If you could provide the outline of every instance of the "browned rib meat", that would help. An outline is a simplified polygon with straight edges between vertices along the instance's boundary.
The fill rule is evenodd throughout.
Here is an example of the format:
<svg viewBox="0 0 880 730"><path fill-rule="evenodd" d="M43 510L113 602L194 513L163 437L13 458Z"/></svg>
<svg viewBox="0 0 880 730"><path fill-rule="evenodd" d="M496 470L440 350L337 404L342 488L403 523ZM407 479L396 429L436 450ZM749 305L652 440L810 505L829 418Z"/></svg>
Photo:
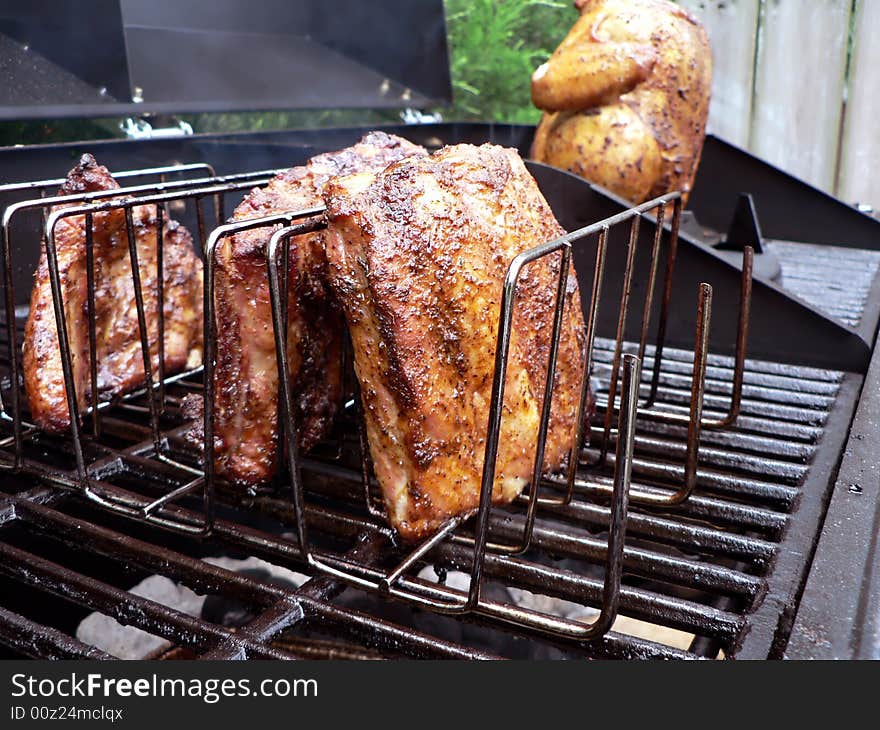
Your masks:
<svg viewBox="0 0 880 730"><path fill-rule="evenodd" d="M99 395L103 400L143 386L145 377L124 211L116 210L94 215L93 225L96 295L96 348ZM173 373L202 362L202 265L186 229L165 217L163 236L164 271L165 373ZM70 427L46 253L44 248L38 265L25 332L23 351L26 392L34 422L45 430L57 432ZM62 218L56 229L56 246L71 352L77 402L81 411L88 406L91 392L84 215ZM140 206L132 210L153 370L156 374L159 365L158 322L157 220L155 206ZM87 153L71 171L59 194L63 195L119 188L109 172Z"/></svg>
<svg viewBox="0 0 880 730"><path fill-rule="evenodd" d="M215 287L218 345L215 375L215 467L218 474L241 485L255 485L270 480L277 469L277 399L278 381L265 250L273 229L261 228L231 236L218 246ZM327 433L333 421L341 388L340 353L343 329L341 315L326 286L326 261L323 232L298 237L292 241L288 277L288 355L299 434L299 447L307 452ZM264 188L253 190L237 208L232 220L241 220L322 205L322 188L333 175L381 169L392 162L414 154L425 154L423 149L397 137L375 131L350 148L312 158L307 165L282 172Z"/></svg>
<svg viewBox="0 0 880 730"><path fill-rule="evenodd" d="M516 254L564 233L516 152L498 147L461 145L444 149L429 158L411 158L391 166L379 175L363 174L340 179L328 186L327 254L332 285L345 310L351 333L371 452L391 522L406 540L422 537L436 529L446 518L476 508L482 473L502 286L508 265ZM521 492L531 475L549 353L559 256L527 266L519 283L506 383L501 435L493 497L496 502L509 501ZM565 314L544 467L548 471L562 466L573 439L582 369L584 327L574 270L568 273Z"/></svg>

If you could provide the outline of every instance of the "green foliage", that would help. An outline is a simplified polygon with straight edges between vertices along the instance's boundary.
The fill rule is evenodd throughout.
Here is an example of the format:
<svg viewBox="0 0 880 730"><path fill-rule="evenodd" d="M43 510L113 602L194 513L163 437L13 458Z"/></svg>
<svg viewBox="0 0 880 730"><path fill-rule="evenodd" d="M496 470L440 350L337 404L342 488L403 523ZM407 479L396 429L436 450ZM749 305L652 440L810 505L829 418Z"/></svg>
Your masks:
<svg viewBox="0 0 880 730"><path fill-rule="evenodd" d="M393 109L331 109L327 110L300 110L285 112L278 111L181 115L181 118L190 123L195 131L202 133L227 133L272 130L278 129L357 126L375 124L379 125L399 122L399 112Z"/></svg>
<svg viewBox="0 0 880 730"><path fill-rule="evenodd" d="M18 121L0 122L0 146L43 144L69 141L73 140L106 139L120 136L118 119L63 119L63 120L31 121Z"/></svg>
<svg viewBox="0 0 880 730"><path fill-rule="evenodd" d="M535 68L547 59L578 17L570 1L538 0L445 0L454 100L452 107L442 111L446 119L485 119L510 122L535 123L541 114L530 103L530 77Z"/></svg>
<svg viewBox="0 0 880 730"><path fill-rule="evenodd" d="M570 0L445 0L446 19L454 99L453 104L436 110L449 120L488 120L535 123L541 114L530 103L530 77L535 68L546 60L576 20L578 14ZM390 123L400 120L395 110L336 110L192 115L186 118L198 132L229 132L292 128Z"/></svg>
<svg viewBox="0 0 880 730"><path fill-rule="evenodd" d="M448 120L491 120L507 122L535 123L541 114L530 103L530 77L535 68L549 56L576 20L577 13L570 0L445 0L445 5L454 101L452 105L437 110ZM329 110L181 115L198 132L218 132L223 133L291 128L391 123L400 120L396 110ZM119 137L118 119L94 120L52 120L40 122L0 122L0 145L27 144Z"/></svg>

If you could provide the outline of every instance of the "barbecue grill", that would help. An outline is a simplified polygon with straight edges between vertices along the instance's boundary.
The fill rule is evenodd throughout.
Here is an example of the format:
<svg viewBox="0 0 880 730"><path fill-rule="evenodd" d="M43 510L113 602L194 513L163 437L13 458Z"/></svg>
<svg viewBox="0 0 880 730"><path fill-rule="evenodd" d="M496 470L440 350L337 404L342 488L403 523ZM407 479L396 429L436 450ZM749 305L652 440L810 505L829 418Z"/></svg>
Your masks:
<svg viewBox="0 0 880 730"><path fill-rule="evenodd" d="M528 165L569 236L525 253L511 264L502 308L483 494L491 473L517 272L539 257L556 256L576 264L584 307L596 408L575 445L567 474L536 475L525 495L508 508L491 507L485 498L477 514L452 520L420 546L400 545L381 515L351 374L334 436L307 456L296 453L290 394L282 388L280 439L288 444L285 469L271 487L244 494L217 480L212 471L211 373L214 354L212 252L220 240L243 227L274 227L267 254L277 340L283 340L284 259L289 241L321 224L320 208L228 225L224 219L248 189L267 183L274 171L355 142L368 127L87 143L0 150L3 255L4 303L0 437L0 641L8 657L112 658L77 629L95 611L165 640L153 657L247 658L510 657L684 658L873 655L878 584L871 577L872 542L840 528L844 519L871 533L878 495L859 470L870 461L871 417L877 402L872 352L880 311L880 223L711 136L687 212L676 193L635 208L573 176L532 162ZM149 386L111 402L94 397L83 415L71 400L72 427L66 436L48 436L32 426L21 386L20 348L32 273L41 244L52 254L57 220L114 209L130 210L147 204L189 226L206 260L206 367L169 377L145 364ZM527 154L533 128L518 125L433 123L385 128L430 148L460 142L505 144ZM58 176L83 151L90 151L118 177L124 190L64 198L73 207L51 210ZM209 597L200 615L129 589L156 574ZM193 447L180 403L191 393L205 397L205 452ZM759 259L773 254L781 265L779 282L763 276ZM236 558L260 558L269 573L234 569ZM539 465L549 409L546 402L534 460ZM296 580L279 581L271 566L295 570ZM762 241L737 240L737 230L761 231ZM70 356L63 335L60 346L70 381ZM754 207L736 207L743 191L751 194ZM590 411L585 381L581 409Z"/></svg>

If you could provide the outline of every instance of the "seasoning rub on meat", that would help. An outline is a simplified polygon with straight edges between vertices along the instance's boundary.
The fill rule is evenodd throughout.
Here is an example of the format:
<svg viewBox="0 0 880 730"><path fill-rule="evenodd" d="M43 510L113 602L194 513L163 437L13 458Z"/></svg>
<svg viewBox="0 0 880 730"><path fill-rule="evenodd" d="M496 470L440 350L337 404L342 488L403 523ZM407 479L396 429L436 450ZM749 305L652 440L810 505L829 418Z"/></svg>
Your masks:
<svg viewBox="0 0 880 730"><path fill-rule="evenodd" d="M100 398L107 399L144 386L145 374L124 210L116 209L93 214L97 385ZM166 375L199 365L202 358L202 262L194 250L190 232L167 216L163 216L164 364ZM33 421L44 430L60 433L70 426L46 251L44 246L35 276L23 348L25 387ZM81 413L90 402L91 392L85 216L79 215L59 218L55 239L77 401ZM132 212L152 368L155 377L159 364L157 238L156 206L135 206ZM67 195L120 188L107 169L86 153L69 174L58 195Z"/></svg>
<svg viewBox="0 0 880 730"><path fill-rule="evenodd" d="M217 474L239 485L253 486L269 481L277 471L278 378L265 249L276 228L261 227L223 239L216 253L215 297L218 341L215 375L215 467ZM300 448L307 452L328 432L334 418L342 382L340 366L344 322L326 284L325 232L297 236L291 242L288 275L287 352ZM422 148L400 138L374 131L351 147L314 157L305 165L287 170L276 176L266 187L254 189L234 211L233 222L321 206L323 186L333 177L368 170L376 171L409 155L427 154Z"/></svg>
<svg viewBox="0 0 880 730"><path fill-rule="evenodd" d="M352 338L356 371L360 384L370 450L391 522L405 539L416 539L431 533L450 516L467 512L478 505L491 393L502 286L509 263L520 252L564 234L517 152L499 147L460 145L445 148L429 157L410 157L375 174L352 175L329 183L327 194L329 227L326 246L332 288L343 306ZM549 353L560 256L540 258L523 270L517 291L493 499L498 502L510 501L521 492L531 476ZM584 326L574 269L568 274L564 320L544 466L549 471L563 466L575 433L577 404L583 373Z"/></svg>

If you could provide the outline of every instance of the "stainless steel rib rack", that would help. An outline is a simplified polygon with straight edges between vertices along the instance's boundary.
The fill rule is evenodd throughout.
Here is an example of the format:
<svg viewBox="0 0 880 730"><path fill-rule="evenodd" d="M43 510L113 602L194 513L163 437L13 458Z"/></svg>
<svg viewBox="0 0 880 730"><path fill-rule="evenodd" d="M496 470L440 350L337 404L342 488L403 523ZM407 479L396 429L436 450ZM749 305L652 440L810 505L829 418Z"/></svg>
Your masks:
<svg viewBox="0 0 880 730"><path fill-rule="evenodd" d="M73 458L68 470L29 455L29 445L47 440L27 419L18 387L10 387L3 416L10 426L8 470L38 477L125 518L208 539L217 536L216 499L253 504L290 524L294 533L274 538L281 552L296 556L308 572L441 614L482 616L554 639L581 642L605 636L621 607L636 601L622 581L637 554L654 578L683 580L691 561L627 546L628 504L681 512L686 522L713 500L689 500L699 478L700 439L704 428L722 431L736 423L742 402L751 278L751 251L744 256L736 353L728 371L730 396L722 414L704 415L713 287L704 282L695 293L698 322L691 365L678 354L674 366L689 368L688 396L671 405L661 398L667 320L673 288L681 206L679 195L669 195L598 222L525 252L510 262L501 308L480 507L474 515L456 517L416 548L400 549L375 504L375 488L356 399L346 392L337 446L318 455L298 455L288 378L282 377L279 398L288 458L281 491L255 497L235 493L217 480L213 468L213 371L217 342L214 326L214 254L220 240L239 231L271 227L266 251L279 372L290 371L283 345L287 248L292 238L324 225L318 208L223 224L224 197L268 181L274 171L167 181L164 177L199 171L181 167L123 174L158 177L158 182L73 198L42 197L10 205L4 218L6 273L11 272L14 248L10 235L12 217L27 211L41 211L72 425L69 437L59 439ZM54 236L60 218L81 215L89 232L96 213L124 210L143 351L148 352L143 296L137 272L132 209L155 205L160 228L168 205L190 210L205 257L205 368L171 376L153 370L145 354L146 387L115 402L98 402L93 370L93 401L82 415L73 396L67 317L61 299ZM504 379L519 273L539 257L558 256L565 273L576 249L590 246L593 263L587 310L585 372L600 372L602 349L595 349L596 317L604 296L615 300L619 310L617 337L610 343L608 378L598 380L603 391L594 427L579 429L565 474L541 474L562 316L562 300L557 297L544 403L535 451L532 486L510 510L491 506L490 500L502 413ZM485 599L484 585L511 571L524 571L523 559L547 548L547 537L572 559L580 559L578 547L587 547L588 560L603 566L599 575L580 576L536 563L513 581L513 586L598 606L598 616L573 620L553 612ZM631 483L638 423L686 431L681 446L664 464L673 478L663 485ZM640 339L629 353L625 337L642 222L652 227L646 293L641 304ZM205 454L194 453L184 444L179 393L192 391L204 393ZM353 537L352 530L391 539L390 550L366 555L324 547L324 534ZM609 234L628 226L626 262L619 288L605 285ZM425 579L424 567L445 554L444 561L469 576L459 588ZM135 416L144 438L121 452L108 444L119 440L113 413ZM362 516L356 519L312 506L331 498L352 506L346 485L357 485ZM759 591L750 580L737 580L735 569L703 569L710 585L747 584L753 596ZM134 471L156 471L165 485L144 495L126 478ZM665 260L656 341L651 349L648 344L658 273ZM12 320L6 322L11 383L18 383L17 336ZM94 281L89 277L90 344L94 363ZM586 410L589 379L581 383L580 423ZM640 394L641 366L652 355L643 398ZM43 191L58 181L44 181L19 189ZM8 301L14 301L12 277L6 276ZM699 634L700 622L676 624ZM664 522L648 516L648 524L655 528ZM564 531L551 527L561 520L568 525ZM218 221L209 234L206 221ZM701 535L693 526L684 534ZM715 535L720 545L731 541Z"/></svg>

